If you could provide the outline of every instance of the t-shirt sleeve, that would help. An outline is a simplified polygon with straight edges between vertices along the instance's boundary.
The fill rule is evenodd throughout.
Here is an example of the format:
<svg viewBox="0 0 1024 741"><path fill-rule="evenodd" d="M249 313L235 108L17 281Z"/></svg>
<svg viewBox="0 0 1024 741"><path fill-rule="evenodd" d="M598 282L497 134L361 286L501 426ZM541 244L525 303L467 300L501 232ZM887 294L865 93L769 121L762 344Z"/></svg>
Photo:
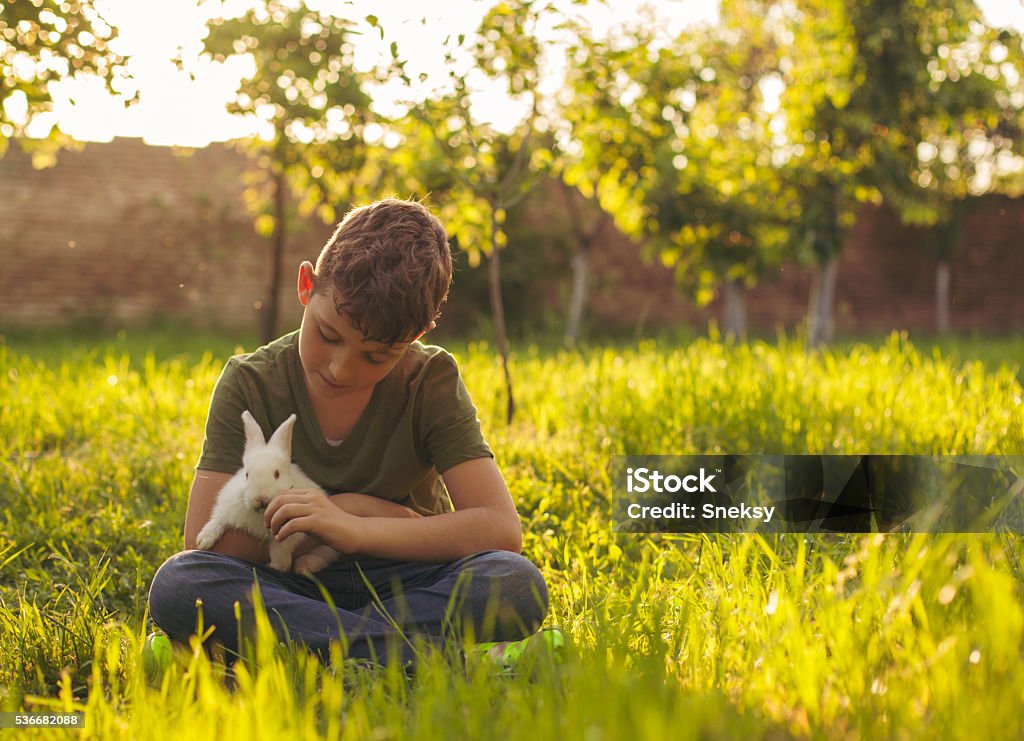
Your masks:
<svg viewBox="0 0 1024 741"><path fill-rule="evenodd" d="M476 408L460 375L456 362L450 354L443 352L435 356L422 390L419 425L427 458L440 474L461 462L483 457L493 457L493 453L483 437Z"/></svg>
<svg viewBox="0 0 1024 741"><path fill-rule="evenodd" d="M241 415L244 410L248 408L242 389L242 375L236 360L230 359L216 382L212 395L206 423L204 440L201 455L196 468L228 473L236 473L242 466L245 436Z"/></svg>

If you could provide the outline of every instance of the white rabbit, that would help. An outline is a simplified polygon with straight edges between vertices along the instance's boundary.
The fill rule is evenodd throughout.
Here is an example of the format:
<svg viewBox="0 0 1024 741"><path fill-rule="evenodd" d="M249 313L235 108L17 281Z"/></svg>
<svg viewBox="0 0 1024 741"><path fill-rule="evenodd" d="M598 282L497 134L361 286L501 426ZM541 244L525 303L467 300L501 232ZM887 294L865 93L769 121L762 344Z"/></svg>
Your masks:
<svg viewBox="0 0 1024 741"><path fill-rule="evenodd" d="M222 487L209 520L197 536L197 547L206 550L212 547L228 528L239 528L260 539L266 538L269 532L264 523L264 513L271 500L278 494L289 489L321 489L318 485L303 472L299 466L291 462L291 441L296 415L292 414L274 432L269 441L265 441L262 430L247 409L242 414L246 437L242 468ZM270 567L282 571L288 571L293 565L293 551L303 541L302 533L295 533L281 541L271 539L269 547ZM329 564L339 555L328 546L321 545L298 559L294 564L296 573L310 574Z"/></svg>

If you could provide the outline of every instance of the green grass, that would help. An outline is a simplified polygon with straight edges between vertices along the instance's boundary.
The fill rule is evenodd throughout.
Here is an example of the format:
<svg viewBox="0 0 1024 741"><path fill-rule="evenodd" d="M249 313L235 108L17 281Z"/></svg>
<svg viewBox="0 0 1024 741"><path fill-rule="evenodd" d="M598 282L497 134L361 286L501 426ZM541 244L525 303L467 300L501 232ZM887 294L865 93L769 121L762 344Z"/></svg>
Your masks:
<svg viewBox="0 0 1024 741"><path fill-rule="evenodd" d="M299 652L281 652L266 635L255 664L238 670L238 688L230 693L201 653L173 670L159 689L149 689L137 671L148 583L160 562L178 549L187 496L210 391L234 340L213 335L183 339L167 333L74 339L7 337L0 355L0 710L79 709L100 738L226 737L462 738L480 736L546 738L1019 737L1024 731L1024 543L1012 535L725 536L615 536L610 529L610 456L630 453L771 452L1023 454L1024 424L1018 341L972 341L919 349L899 336L809 354L796 340L742 343L642 341L564 351L520 346L512 362L519 410L514 425L505 427L501 369L485 342L452 344L523 519L526 555L541 566L553 595L550 619L570 635L574 648L564 667L513 681L455 669L441 656L432 656L412 681L394 671L368 671L339 662L326 670Z"/></svg>

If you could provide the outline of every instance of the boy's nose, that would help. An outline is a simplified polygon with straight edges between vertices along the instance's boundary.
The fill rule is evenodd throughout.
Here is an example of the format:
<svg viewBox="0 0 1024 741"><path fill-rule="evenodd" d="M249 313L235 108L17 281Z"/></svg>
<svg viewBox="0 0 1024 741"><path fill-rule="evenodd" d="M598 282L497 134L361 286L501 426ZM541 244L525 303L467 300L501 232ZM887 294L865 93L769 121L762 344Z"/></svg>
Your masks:
<svg viewBox="0 0 1024 741"><path fill-rule="evenodd" d="M334 358L329 367L329 376L328 380L338 385L347 385L350 379L349 364L345 358Z"/></svg>

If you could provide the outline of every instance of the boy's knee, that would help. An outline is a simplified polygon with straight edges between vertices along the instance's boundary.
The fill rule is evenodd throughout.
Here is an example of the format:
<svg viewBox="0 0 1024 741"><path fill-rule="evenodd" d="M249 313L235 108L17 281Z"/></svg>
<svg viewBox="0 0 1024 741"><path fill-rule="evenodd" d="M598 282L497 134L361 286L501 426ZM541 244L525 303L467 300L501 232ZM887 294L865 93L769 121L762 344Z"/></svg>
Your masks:
<svg viewBox="0 0 1024 741"><path fill-rule="evenodd" d="M518 621L528 630L534 630L542 624L547 614L549 603L548 589L542 573L530 560L518 554L507 551L491 551L480 555L473 568L475 578L484 577L492 587L491 592L499 596L500 600L508 606L513 607Z"/></svg>
<svg viewBox="0 0 1024 741"><path fill-rule="evenodd" d="M153 578L148 596L150 615L157 625L169 633L174 633L190 629L184 625L194 620L196 604L201 587L209 570L223 566L223 561L217 555L206 551L191 550L174 554L160 566Z"/></svg>

